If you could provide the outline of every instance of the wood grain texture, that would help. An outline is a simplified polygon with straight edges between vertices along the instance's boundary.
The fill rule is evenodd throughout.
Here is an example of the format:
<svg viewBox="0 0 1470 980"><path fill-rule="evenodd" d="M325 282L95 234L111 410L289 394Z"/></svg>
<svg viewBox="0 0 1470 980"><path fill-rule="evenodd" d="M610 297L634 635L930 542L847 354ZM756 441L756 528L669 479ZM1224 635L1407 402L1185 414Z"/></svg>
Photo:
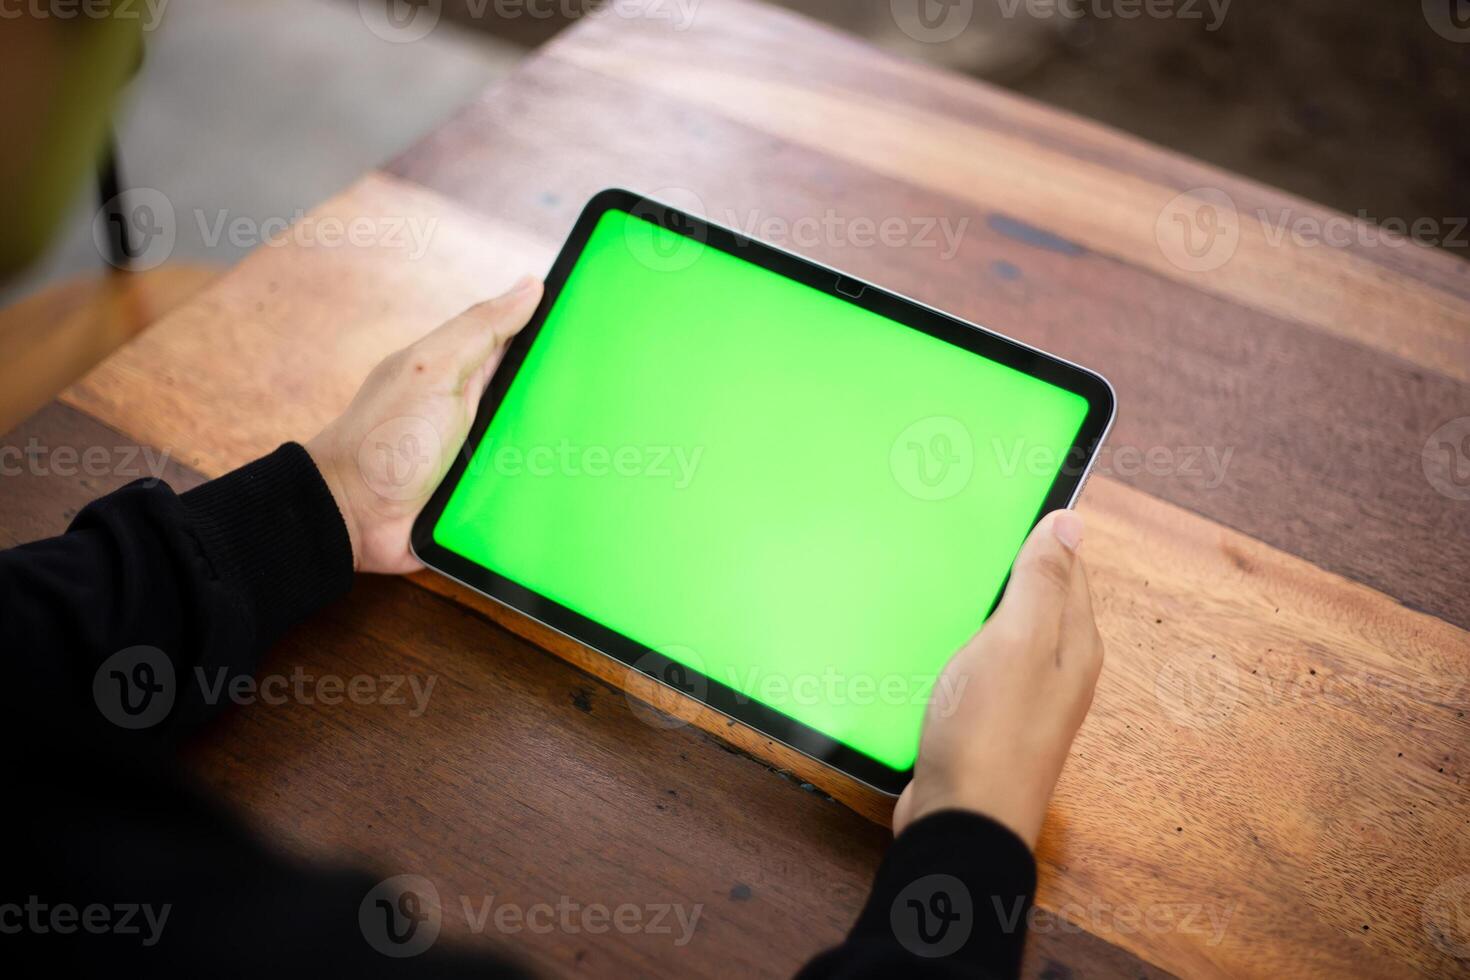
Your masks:
<svg viewBox="0 0 1470 980"><path fill-rule="evenodd" d="M1083 502L1100 624L1111 651L1097 700L1060 787L1039 855L1045 870L1040 902L1149 962L1184 975L1364 974L1445 973L1457 964L1423 929L1424 906L1436 887L1470 871L1470 794L1465 783L1470 727L1470 635L1441 620L1406 609L1391 598L1108 478L1094 478ZM133 437L167 446L213 475L317 427L339 409L371 363L481 293L483 282L508 282L546 254L502 224L462 215L453 219L451 255L415 263L375 251L296 248L264 251L84 379L68 397ZM704 714L695 723L881 820L883 802L743 728ZM322 209L331 214L448 214L454 207L430 192L371 176ZM616 667L436 578L423 581L615 685L626 682Z"/></svg>
<svg viewBox="0 0 1470 980"><path fill-rule="evenodd" d="M703 101L643 77L692 63L742 78L776 78L863 106L880 97L913 102L971 129L1091 167L1145 175L1151 187L1188 188L1209 180L1243 209L1328 223L1335 217L1322 209L973 83L893 59L782 13L723 18L712 3L688 32L673 36L631 20L592 20L570 32L520 72L392 164L394 172L557 243L589 195L612 183L700 205L708 216L1096 368L1120 390L1121 415L1104 462L1114 477L1466 627L1470 620L1470 508L1426 480L1423 457L1433 433L1449 420L1470 416L1470 388L1448 364L1470 363L1470 319L1457 320L1462 341L1445 359L1390 357L1338 325L1338 312L1323 310L1324 328L1210 289L1194 275L1165 275L1116 243L1111 252L1074 236L1067 179L1026 195L976 161L986 153L949 151L945 142L926 141L929 164L894 176L843 152L854 137L819 112L803 122L803 137ZM1316 266L1340 262L1429 295L1470 296L1466 263L1421 248L1309 248ZM897 219L909 225L912 241L861 244L852 227ZM640 74L609 76L581 56L586 51L634 51ZM1386 321L1412 335L1421 322L1407 303ZM942 234L917 222L943 220L955 236L952 255ZM898 123L876 112L863 126L881 134ZM1345 290L1351 270L1331 274L1328 292ZM919 137L900 129L889 139L906 145ZM953 174L974 186L959 194ZM747 100L760 106L758 85Z"/></svg>
<svg viewBox="0 0 1470 980"><path fill-rule="evenodd" d="M7 548L62 533L81 509L93 500L136 480L161 478L178 492L193 488L205 478L163 452L123 434L64 404L52 402L0 438L0 548Z"/></svg>
<svg viewBox="0 0 1470 980"><path fill-rule="evenodd" d="M308 439L345 408L367 371L387 354L400 349L475 302L498 295L524 273L544 273L552 258L551 248L505 225L459 214L451 202L401 182L370 176L311 213L314 219L371 218L380 229L415 221L429 243L425 253L391 244L386 233L371 247L316 245L260 248L225 279L141 337L62 395L62 400L173 454L190 466L214 476L273 449L285 438Z"/></svg>
<svg viewBox="0 0 1470 980"><path fill-rule="evenodd" d="M1348 236L1346 248L1305 246L1290 234L1274 239L1273 205L1321 225L1331 213L1284 195L1259 192L1242 180L1198 164L1179 163L1164 180L1141 167L1109 165L1094 155L1056 148L1037 138L930 109L915 87L938 72L913 67L902 75L847 88L833 84L834 73L812 72L806 59L779 64L757 52L754 65L744 60L782 24L784 45L802 46L793 32L829 33L794 16L752 12L751 5L734 0L704 5L694 31L682 32L661 19L598 18L585 30L567 33L556 43L552 57L689 102L791 141L843 158L891 179L923 182L960 199L1022 215L1088 248L1253 308L1330 331L1465 381L1470 380L1470 281L1456 259L1423 248L1421 262L1437 271L1434 277L1408 274L1375 261ZM1183 269L1160 240L1158 220L1176 195L1199 188L1225 191L1234 207L1240 239L1228 261L1213 269ZM718 36L722 59L711 60L698 41ZM1441 288L1439 274L1453 277L1453 288Z"/></svg>
<svg viewBox="0 0 1470 980"><path fill-rule="evenodd" d="M8 431L126 341L217 277L219 268L190 265L167 265L141 273L108 272L77 277L48 287L0 311L0 431Z"/></svg>
<svg viewBox="0 0 1470 980"><path fill-rule="evenodd" d="M404 581L364 577L349 597L292 634L263 661L259 677L320 678L370 678L381 699L330 703L318 698L237 707L193 740L187 760L203 781L242 810L267 840L305 860L359 865L383 874L418 873L436 884L444 910L446 941L491 944L554 975L674 977L788 976L810 956L839 940L856 915L889 837L884 830L789 774L728 747L694 727L667 724L623 693L528 645L482 617ZM59 533L86 502L127 482L127 473L79 478L36 469L8 476L0 503L0 542L7 546ZM476 916L487 900L503 905L676 905L690 931L670 912L658 931L505 931L475 927L463 909L467 898ZM1155 980L1168 974L1087 933L1044 928L1028 944L1022 975L1029 979L1074 976ZM0 445L114 451L127 437L73 409L53 404L4 437ZM203 476L171 463L165 478L180 490L197 485Z"/></svg>

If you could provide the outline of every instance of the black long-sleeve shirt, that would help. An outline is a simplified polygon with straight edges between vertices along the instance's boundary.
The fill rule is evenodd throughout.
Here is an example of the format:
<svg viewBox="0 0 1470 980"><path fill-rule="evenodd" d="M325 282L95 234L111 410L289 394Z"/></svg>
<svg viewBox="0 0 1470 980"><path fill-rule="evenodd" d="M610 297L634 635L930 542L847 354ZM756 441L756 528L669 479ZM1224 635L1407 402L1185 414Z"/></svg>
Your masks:
<svg viewBox="0 0 1470 980"><path fill-rule="evenodd" d="M424 914L415 895L383 894L368 874L295 865L257 840L226 810L199 792L179 773L171 752L178 739L214 711L197 685L185 682L200 667L211 677L252 675L259 655L290 626L347 591L353 575L349 538L333 499L304 448L288 443L275 453L179 496L163 484L133 484L86 507L63 536L0 552L0 651L5 668L3 732L9 752L0 828L7 850L0 879L0 958L56 968L160 975L339 975L516 976L526 973L518 964L441 944L425 945L416 925ZM867 903L846 941L806 965L803 977L1016 976L1035 882L1034 860L1023 842L1003 826L978 814L950 811L919 820L895 841L879 869Z"/></svg>

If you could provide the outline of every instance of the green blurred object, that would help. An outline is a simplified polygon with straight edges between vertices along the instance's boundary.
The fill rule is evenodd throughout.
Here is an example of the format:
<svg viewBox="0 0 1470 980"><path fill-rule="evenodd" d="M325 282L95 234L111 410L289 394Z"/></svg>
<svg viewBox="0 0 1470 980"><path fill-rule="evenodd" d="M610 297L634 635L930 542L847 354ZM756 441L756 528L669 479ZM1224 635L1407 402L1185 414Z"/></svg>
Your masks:
<svg viewBox="0 0 1470 980"><path fill-rule="evenodd" d="M85 8L101 15L89 17L85 11L66 19L27 12L15 20L7 20L0 36L0 64L6 64L7 83L0 93L0 122L7 136L0 144L0 178L5 188L0 215L0 281L12 278L43 254L79 188L90 183L103 156L119 92L138 67L142 53L143 20L116 4L92 4Z"/></svg>

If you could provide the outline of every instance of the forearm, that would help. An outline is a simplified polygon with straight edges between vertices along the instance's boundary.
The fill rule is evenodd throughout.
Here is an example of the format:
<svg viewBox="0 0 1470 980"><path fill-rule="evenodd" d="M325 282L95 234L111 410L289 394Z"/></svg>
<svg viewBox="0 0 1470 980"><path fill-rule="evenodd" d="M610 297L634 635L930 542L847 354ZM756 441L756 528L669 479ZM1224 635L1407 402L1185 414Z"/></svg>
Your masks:
<svg viewBox="0 0 1470 980"><path fill-rule="evenodd" d="M0 623L0 643L13 668L15 707L42 723L117 723L115 700L132 693L131 707L142 704L143 691L127 689L135 680L173 687L161 693L169 708L159 718L130 717L122 725L167 733L208 715L214 707L206 697L218 678L252 674L261 652L288 627L348 589L352 577L351 552L343 522L317 470L302 447L290 443L266 457L180 496L163 484L133 484L88 506L62 536L0 553L0 589L6 613Z"/></svg>
<svg viewBox="0 0 1470 980"><path fill-rule="evenodd" d="M1036 885L1035 861L1029 849L1010 829L977 813L952 810L931 815L914 823L895 840L877 873L867 902L845 943L812 960L799 975L804 978L965 977L1009 978L1018 976L1027 923Z"/></svg>
<svg viewBox="0 0 1470 980"><path fill-rule="evenodd" d="M260 653L284 630L349 588L353 561L343 520L316 467L301 446L290 446L181 496L163 485L134 485L91 504L64 535L0 554L1 650L13 661L12 710L0 714L0 730L23 750L10 774L22 805L0 808L0 838L13 842L0 895L16 952L86 975L114 972L160 976L228 974L472 977L525 976L519 965L433 941L438 927L426 928L423 954L401 960L379 909L368 905L376 880L368 875L295 864L250 835L234 816L187 785L151 740L131 742L92 687L117 652L141 644L159 652L175 681L167 715L147 728L150 735L173 732L213 709L218 676L252 673ZM52 928L53 916L83 909L117 916L118 928ZM15 930L16 916L35 914L43 926Z"/></svg>

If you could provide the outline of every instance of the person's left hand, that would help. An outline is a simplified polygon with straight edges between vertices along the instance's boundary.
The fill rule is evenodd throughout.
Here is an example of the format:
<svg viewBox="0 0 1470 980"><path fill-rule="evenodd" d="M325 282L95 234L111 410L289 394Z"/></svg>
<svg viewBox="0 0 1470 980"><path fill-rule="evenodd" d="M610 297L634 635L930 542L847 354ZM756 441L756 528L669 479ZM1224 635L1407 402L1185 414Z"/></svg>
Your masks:
<svg viewBox="0 0 1470 980"><path fill-rule="evenodd" d="M422 568L409 549L409 537L413 521L432 495L467 436L484 390L502 357L508 340L527 324L542 296L542 284L528 276L504 295L472 307L408 347L387 357L372 371L346 411L306 445L334 497L348 529L357 571L402 575Z"/></svg>

